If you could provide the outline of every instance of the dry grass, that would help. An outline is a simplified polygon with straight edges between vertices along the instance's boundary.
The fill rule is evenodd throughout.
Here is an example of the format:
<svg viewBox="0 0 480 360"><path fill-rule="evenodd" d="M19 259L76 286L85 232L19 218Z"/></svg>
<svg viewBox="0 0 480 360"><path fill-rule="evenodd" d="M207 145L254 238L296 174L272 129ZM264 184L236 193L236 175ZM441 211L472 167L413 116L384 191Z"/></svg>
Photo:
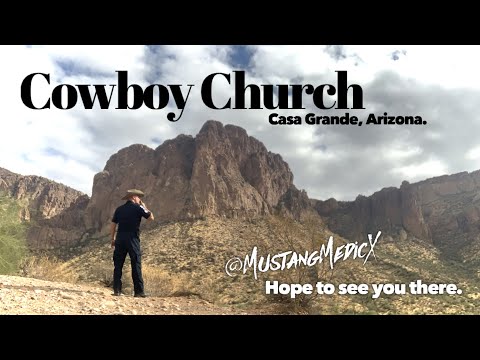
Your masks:
<svg viewBox="0 0 480 360"><path fill-rule="evenodd" d="M22 260L19 266L20 270L19 271L21 276L51 281L74 283L78 282L78 276L75 271L67 267L65 263L53 257L43 256L30 256Z"/></svg>
<svg viewBox="0 0 480 360"><path fill-rule="evenodd" d="M172 296L179 296L200 295L193 290L193 283L190 278L189 274L171 274L167 271L158 267L144 264L142 267L142 273L146 292L151 296L167 297ZM100 284L109 288L113 288L113 266L100 265L94 268L95 277ZM126 294L133 293L133 282L131 276L131 269L130 264L126 262L123 269L122 282L122 292Z"/></svg>
<svg viewBox="0 0 480 360"><path fill-rule="evenodd" d="M180 296L199 295L193 289L192 282L188 274L176 274L173 276L165 270L152 266L142 266L142 271L146 290L150 295L157 296Z"/></svg>
<svg viewBox="0 0 480 360"><path fill-rule="evenodd" d="M286 218L278 216L274 216L268 219L267 224L269 231L273 236L274 242L270 241L265 250L266 253L290 250L300 254L318 249L327 241L328 235L322 222L318 217L308 216L301 223L290 218ZM315 289L315 284L319 281L330 282L334 276L334 271L329 268L326 262L321 262L312 267L301 266L283 270L275 274L271 274L268 278L272 281L276 280L280 283L293 284L311 284ZM315 290L312 294L299 294L293 300L290 295L272 294L265 295L267 302L280 305L281 311L286 313L307 314L311 313L313 304L317 301L318 295Z"/></svg>

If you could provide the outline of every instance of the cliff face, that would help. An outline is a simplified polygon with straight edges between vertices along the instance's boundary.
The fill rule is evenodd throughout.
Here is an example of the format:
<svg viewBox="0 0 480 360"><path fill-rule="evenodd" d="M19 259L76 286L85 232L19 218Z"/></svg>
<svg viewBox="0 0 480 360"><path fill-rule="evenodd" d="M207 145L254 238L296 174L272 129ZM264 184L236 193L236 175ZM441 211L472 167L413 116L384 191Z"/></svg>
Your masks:
<svg viewBox="0 0 480 360"><path fill-rule="evenodd" d="M22 215L25 220L36 219L46 219L51 218L61 213L73 203L82 193L64 185L39 176L24 176L13 173L0 167L0 193L13 198L23 205Z"/></svg>
<svg viewBox="0 0 480 360"><path fill-rule="evenodd" d="M39 176L22 176L0 168L0 193L16 200L20 208L19 217L31 225L27 234L27 243L31 246L41 248L57 246L68 242L72 233L76 237L84 232L84 228L82 216L80 216L82 207L89 198L80 192L71 188Z"/></svg>
<svg viewBox="0 0 480 360"><path fill-rule="evenodd" d="M400 188L385 188L369 197L359 196L354 202L337 202L334 198L326 201L315 201L314 205L319 214L325 217L330 229L348 238L357 239L367 234L380 230L394 238L404 238L407 234L421 240L431 243L447 252L454 253L459 249L477 238L480 227L480 170L470 173L464 172L452 175L446 175L411 184L404 182Z"/></svg>
<svg viewBox="0 0 480 360"><path fill-rule="evenodd" d="M80 241L85 240L85 235L89 233L88 229L85 225L85 220L84 215L89 199L87 195L81 195L71 205L62 212L55 216L50 218L43 218L33 222L29 228L27 235L27 242L30 247L37 249L50 249L62 246L66 246Z"/></svg>
<svg viewBox="0 0 480 360"><path fill-rule="evenodd" d="M87 236L106 232L114 210L125 201L121 199L127 189L140 188L146 193L145 202L160 222L167 222L199 218L212 215L228 217L254 217L272 213L278 207L291 216L300 217L305 208L313 210L305 193L297 190L293 184L293 175L288 165L279 155L269 152L261 142L250 136L242 128L213 121L207 121L196 137L180 135L174 139L166 141L156 149L137 144L123 149L110 157L103 171L95 175L91 200L87 197L72 196L61 211L49 211L49 217L42 217L29 233L29 243L38 248L50 248L76 242ZM156 226L147 222L143 227Z"/></svg>
<svg viewBox="0 0 480 360"><path fill-rule="evenodd" d="M429 227L434 244L440 248L455 252L478 238L480 226L480 171L476 171L471 173L464 172L452 175L447 175L420 182L414 185L424 218Z"/></svg>
<svg viewBox="0 0 480 360"><path fill-rule="evenodd" d="M160 221L172 221L197 218L212 215L231 217L269 214L289 189L294 189L293 176L287 163L283 161L280 155L269 152L261 142L247 135L244 129L230 125L223 126L220 122L207 121L196 137L181 135L172 140L168 140L154 150L142 145L133 145L118 152L109 159L104 170L95 176L91 200L86 211L86 226L99 231L109 222L115 208L122 203L121 197L128 188L141 188L146 194L144 201Z"/></svg>

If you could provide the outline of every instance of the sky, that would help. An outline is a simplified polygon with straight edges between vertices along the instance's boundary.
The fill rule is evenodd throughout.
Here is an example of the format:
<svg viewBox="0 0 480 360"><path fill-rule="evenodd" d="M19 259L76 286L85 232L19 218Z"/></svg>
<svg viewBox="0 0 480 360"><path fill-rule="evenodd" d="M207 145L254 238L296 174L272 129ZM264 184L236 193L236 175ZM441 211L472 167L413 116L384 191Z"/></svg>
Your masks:
<svg viewBox="0 0 480 360"><path fill-rule="evenodd" d="M406 45L364 46L356 45L298 46L199 46L184 45L154 46L0 46L0 98L2 130L0 145L0 167L25 175L41 175L91 195L94 174L102 171L109 157L124 147L139 143L155 148L168 139L184 134L195 136L206 121L211 119L245 128L249 134L264 143L268 150L280 154L292 170L296 187L307 191L308 197L320 199L354 200L359 194L367 196L385 187L399 187L404 180L414 182L441 175L480 169L480 72L476 68L480 62L480 46L416 46ZM232 85L216 76L212 96L219 105L234 97L233 71L245 71L247 84L311 84L316 87L326 83L336 85L338 71L347 71L348 83L362 86L364 110L350 109L323 110L316 107L308 94L303 97L305 109L210 109L201 101L201 84L207 76L216 72L232 74ZM76 106L68 110L56 109L32 110L25 106L20 95L21 84L27 75L34 73L50 73L50 84L37 75L32 82L32 101L37 106L44 104L58 84L117 84L117 71L128 71L128 82L145 87L152 84L179 84L185 96L189 85L193 85L181 118L173 123L166 118L168 113L180 114L171 95L169 105L162 109L150 109L145 106L135 110L116 110L117 99L114 91L111 109L100 109L97 102L91 111L84 108L80 98ZM372 126L308 125L275 126L268 122L269 115L274 112L286 116L302 116L311 113L320 116L343 116L347 112L365 121L369 114L397 116L421 116L427 125L376 125Z"/></svg>

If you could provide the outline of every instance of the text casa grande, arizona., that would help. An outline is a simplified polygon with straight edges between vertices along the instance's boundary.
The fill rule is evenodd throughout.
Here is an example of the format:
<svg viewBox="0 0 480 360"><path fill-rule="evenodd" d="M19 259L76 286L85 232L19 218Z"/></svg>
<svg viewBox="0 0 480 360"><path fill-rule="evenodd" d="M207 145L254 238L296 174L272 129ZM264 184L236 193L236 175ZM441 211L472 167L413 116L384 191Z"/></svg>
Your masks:
<svg viewBox="0 0 480 360"><path fill-rule="evenodd" d="M64 110L71 109L81 102L85 109L92 109L96 101L101 109L109 109L111 105L115 109L140 109L143 105L154 110L163 109L168 106L171 97L180 113L178 117L174 112L167 113L167 119L171 121L178 121L182 116L192 89L195 85L191 84L186 85L186 89L182 90L183 85L175 84L168 85L152 84L143 89L139 84L128 84L128 71L117 71L117 84L62 84L55 86L48 97L39 94L39 90L44 90L50 83L50 74L44 73L33 73L25 77L21 85L21 98L24 105L31 109L41 110L53 107ZM247 90L249 91L250 109L304 109L304 98L305 94L310 96L313 103L316 107L323 110L334 109L349 109L347 98L349 90L352 95L352 109L363 109L363 90L359 84L348 85L347 76L347 71L337 71L337 85L323 84L316 86L309 84L294 84L266 85L245 84L245 71L233 71L234 82L233 86L234 96L233 105L231 97L222 103L214 97L212 92L214 81L220 85L231 84L232 75L224 73L214 73L207 76L203 81L201 87L201 96L204 103L209 108L218 110L225 109L247 109L246 104ZM297 116L282 116L275 113L269 116L269 122L272 124L289 125L301 124L301 118ZM338 117L333 120L340 124L362 125L355 116L350 117L347 112L344 117ZM307 124L326 124L323 118L309 113L305 120ZM115 90L117 94L117 105L110 104Z"/></svg>

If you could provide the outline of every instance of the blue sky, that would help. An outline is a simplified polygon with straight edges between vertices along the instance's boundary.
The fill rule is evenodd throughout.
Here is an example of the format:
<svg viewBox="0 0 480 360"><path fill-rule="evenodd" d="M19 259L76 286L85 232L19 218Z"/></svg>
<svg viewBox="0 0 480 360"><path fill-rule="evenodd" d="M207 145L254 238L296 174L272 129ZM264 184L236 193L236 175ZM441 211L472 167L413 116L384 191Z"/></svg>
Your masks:
<svg viewBox="0 0 480 360"><path fill-rule="evenodd" d="M50 178L90 194L94 174L102 170L109 157L122 148L139 142L153 148L181 133L195 135L206 120L213 119L245 128L249 134L263 142L270 151L281 154L293 170L295 186L306 190L310 197L321 199L333 197L342 200L352 200L359 194L368 195L387 186L399 186L404 179L412 182L439 175L480 169L480 143L475 135L480 133L480 73L476 69L480 60L480 46L420 46L398 45L376 46L178 46L0 46L1 79L0 90L4 136L0 145L0 166L21 174L35 174ZM201 83L206 76L215 72L231 73L235 70L245 70L248 84L319 84L336 82L336 70L347 70L349 83L362 85L366 110L351 110L349 114L364 118L370 113L396 115L419 115L429 122L424 126L365 126L361 127L309 125L290 127L273 126L267 121L270 113L304 116L310 112L320 115L343 115L347 110L320 110L305 96L306 110L216 110L207 108L200 97ZM42 103L57 84L117 84L117 70L127 70L129 82L147 86L152 83L194 85L181 119L176 122L167 121L166 114L171 111L179 113L172 99L167 109L153 110L143 107L137 110L86 110L79 104L71 110L30 110L20 100L20 84L27 75L36 72L50 73L51 86L39 80L34 83L34 103ZM217 80L214 87L214 98L221 104L233 94L233 86Z"/></svg>

